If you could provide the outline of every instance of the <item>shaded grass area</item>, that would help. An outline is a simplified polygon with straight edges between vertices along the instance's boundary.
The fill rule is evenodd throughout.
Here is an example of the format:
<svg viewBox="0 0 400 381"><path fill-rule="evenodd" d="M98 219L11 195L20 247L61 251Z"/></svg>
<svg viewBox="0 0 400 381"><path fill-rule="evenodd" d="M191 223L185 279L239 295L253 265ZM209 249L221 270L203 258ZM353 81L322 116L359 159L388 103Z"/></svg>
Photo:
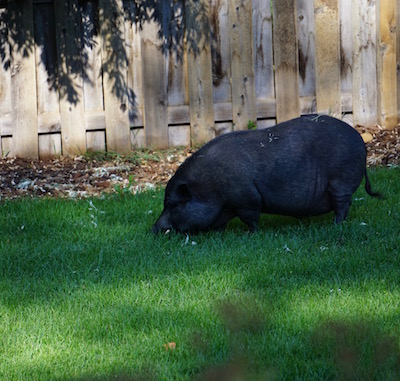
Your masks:
<svg viewBox="0 0 400 381"><path fill-rule="evenodd" d="M233 220L225 233L210 233L187 237L183 235L154 236L150 229L162 207L163 191L79 201L59 200L31 200L3 201L0 208L0 380L103 380L120 379L181 380L202 379L277 380L366 379L397 380L400 374L400 198L400 168L370 170L370 176L374 189L384 192L385 200L369 198L362 187L357 191L347 222L338 227L333 225L333 214L300 220L276 216L263 216L257 233L249 234L241 221Z"/></svg>

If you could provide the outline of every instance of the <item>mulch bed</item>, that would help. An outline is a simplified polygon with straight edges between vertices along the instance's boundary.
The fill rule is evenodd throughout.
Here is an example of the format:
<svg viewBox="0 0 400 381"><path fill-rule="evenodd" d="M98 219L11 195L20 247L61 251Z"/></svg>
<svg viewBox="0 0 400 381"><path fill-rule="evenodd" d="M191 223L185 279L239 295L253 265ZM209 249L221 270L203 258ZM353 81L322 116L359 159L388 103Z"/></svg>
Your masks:
<svg viewBox="0 0 400 381"><path fill-rule="evenodd" d="M24 196L45 197L67 197L71 198L96 197L106 194L122 192L128 192L135 193L160 186L165 185L181 163L194 151L190 149L175 149L163 151L139 151L134 157L98 159L93 156L81 156L73 158L60 158L47 161L18 159L10 158L0 159L0 199L13 198ZM366 144L368 153L367 162L368 166L387 166L400 164L400 126L393 130L383 130L379 127L367 129L360 127L356 128L361 133L367 133L372 140Z"/></svg>

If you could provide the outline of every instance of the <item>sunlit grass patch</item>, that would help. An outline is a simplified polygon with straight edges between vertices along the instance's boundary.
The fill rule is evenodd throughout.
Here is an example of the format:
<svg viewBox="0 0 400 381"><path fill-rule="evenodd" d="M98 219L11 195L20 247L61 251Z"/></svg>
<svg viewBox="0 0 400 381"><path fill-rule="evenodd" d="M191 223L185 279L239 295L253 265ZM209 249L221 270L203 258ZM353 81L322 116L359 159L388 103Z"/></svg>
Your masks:
<svg viewBox="0 0 400 381"><path fill-rule="evenodd" d="M397 380L400 370L400 288L399 229L400 223L399 168L371 170L371 180L375 189L384 192L385 200L370 199L362 188L356 192L347 223L338 227L333 224L333 215L298 220L279 216L263 216L258 233L250 234L239 220L232 221L224 233L213 232L191 236L176 234L153 236L151 227L162 208L163 190L149 191L138 195L124 194L89 200L22 199L2 202L0 208L0 378L10 380L100 380L140 378L161 380L218 379L230 374L245 379L366 379Z"/></svg>

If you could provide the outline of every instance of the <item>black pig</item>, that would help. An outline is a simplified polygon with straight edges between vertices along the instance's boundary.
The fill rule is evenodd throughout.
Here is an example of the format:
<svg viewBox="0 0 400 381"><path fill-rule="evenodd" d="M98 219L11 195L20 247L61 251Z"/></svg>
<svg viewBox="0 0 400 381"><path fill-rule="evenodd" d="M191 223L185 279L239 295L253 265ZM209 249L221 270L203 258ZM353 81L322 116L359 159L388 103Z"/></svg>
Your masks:
<svg viewBox="0 0 400 381"><path fill-rule="evenodd" d="M229 220L237 216L252 230L257 229L260 213L268 213L295 216L306 216L323 214L333 210L335 214L335 221L338 225L346 218L351 202L352 196L365 176L365 190L372 197L380 194L372 192L366 169L366 150L364 142L358 132L349 125L342 121L329 116L315 115L308 115L281 123L271 128L263 130L233 132L215 138L196 152L181 165L167 184L164 203L164 209L153 227L153 232L164 232L170 229L180 232L198 232L212 229L223 230Z"/></svg>

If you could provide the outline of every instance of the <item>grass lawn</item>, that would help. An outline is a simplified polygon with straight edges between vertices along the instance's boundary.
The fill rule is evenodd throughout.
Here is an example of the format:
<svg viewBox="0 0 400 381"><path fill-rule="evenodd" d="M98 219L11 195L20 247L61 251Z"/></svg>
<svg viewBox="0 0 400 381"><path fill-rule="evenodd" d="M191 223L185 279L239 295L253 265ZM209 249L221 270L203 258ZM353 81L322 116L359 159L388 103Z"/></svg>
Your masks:
<svg viewBox="0 0 400 381"><path fill-rule="evenodd" d="M400 380L400 168L369 170L373 188L384 193L384 201L368 197L362 186L356 193L347 223L338 227L333 225L333 214L300 220L275 216L263 216L257 233L249 234L239 220L232 221L225 233L210 233L187 237L183 235L154 236L150 229L162 208L163 191L152 191L137 195L122 194L101 199L83 200L25 199L0 202L0 380L193 380Z"/></svg>

